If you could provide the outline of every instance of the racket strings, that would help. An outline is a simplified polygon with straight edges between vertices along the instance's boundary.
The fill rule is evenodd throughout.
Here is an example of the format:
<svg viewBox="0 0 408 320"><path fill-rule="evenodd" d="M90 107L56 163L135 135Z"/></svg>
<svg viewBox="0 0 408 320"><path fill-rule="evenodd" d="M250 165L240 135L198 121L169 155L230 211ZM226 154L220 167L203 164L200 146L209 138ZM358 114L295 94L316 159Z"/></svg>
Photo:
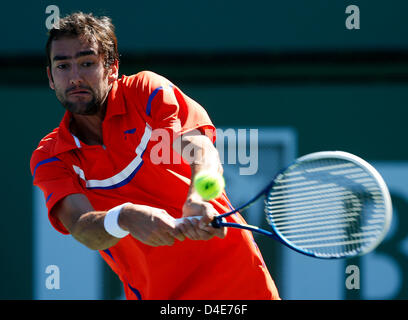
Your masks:
<svg viewBox="0 0 408 320"><path fill-rule="evenodd" d="M268 220L276 232L290 244L300 250L312 253L318 256L342 256L353 255L359 252L376 240L384 225L385 213L385 206L381 191L375 180L368 171L347 160L339 159L322 159L293 165L278 177L267 198L265 208Z"/></svg>

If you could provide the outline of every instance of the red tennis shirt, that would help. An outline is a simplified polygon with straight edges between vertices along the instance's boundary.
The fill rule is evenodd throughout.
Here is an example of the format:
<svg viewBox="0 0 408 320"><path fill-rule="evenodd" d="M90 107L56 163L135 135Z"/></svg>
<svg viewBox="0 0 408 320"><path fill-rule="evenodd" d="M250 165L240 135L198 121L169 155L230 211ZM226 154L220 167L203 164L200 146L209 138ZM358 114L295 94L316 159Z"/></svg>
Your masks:
<svg viewBox="0 0 408 320"><path fill-rule="evenodd" d="M31 159L31 169L35 185L40 187L44 193L50 222L56 230L64 234L69 233L60 221L52 214L54 205L69 194L81 193L87 196L95 210L104 211L125 202L130 202L164 209L175 218L182 217L182 209L190 184L191 168L171 147L171 142L175 137L195 129L199 130L215 142L215 129L205 110L166 79L152 72L144 71L132 76L124 76L114 83L108 97L107 111L103 123L103 145L86 145L70 132L69 125L71 114L67 111L59 126L41 140ZM173 246L154 247L146 245L129 235L121 239L115 246L99 252L123 283L127 299L279 299L277 290L250 232L231 228L224 239L214 238L208 241L176 240ZM219 213L227 212L231 208L228 197L224 194L211 202ZM242 217L237 213L226 220L242 222Z"/></svg>

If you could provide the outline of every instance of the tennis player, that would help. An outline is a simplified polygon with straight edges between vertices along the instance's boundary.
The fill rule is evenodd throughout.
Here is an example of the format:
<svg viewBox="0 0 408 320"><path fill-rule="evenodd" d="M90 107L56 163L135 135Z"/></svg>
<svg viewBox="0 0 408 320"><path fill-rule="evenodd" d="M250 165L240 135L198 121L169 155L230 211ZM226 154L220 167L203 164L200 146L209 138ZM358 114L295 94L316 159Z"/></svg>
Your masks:
<svg viewBox="0 0 408 320"><path fill-rule="evenodd" d="M60 125L41 140L31 159L31 169L35 185L40 187L44 193L50 222L55 229L63 234L70 234L81 243L93 250L97 250L123 283L126 299L280 299L277 290L250 231L217 229L207 226L215 215L229 211L231 206L225 193L210 202L205 201L197 194L191 182L195 174L203 170L223 171L215 145L215 129L206 111L167 79L152 72L145 71L129 76L119 77L117 41L111 19L78 12L61 19L58 29L51 29L46 47L48 62L47 70L49 85L66 111ZM176 225L175 218L199 215L202 219ZM227 219L243 223L242 217L237 214Z"/></svg>

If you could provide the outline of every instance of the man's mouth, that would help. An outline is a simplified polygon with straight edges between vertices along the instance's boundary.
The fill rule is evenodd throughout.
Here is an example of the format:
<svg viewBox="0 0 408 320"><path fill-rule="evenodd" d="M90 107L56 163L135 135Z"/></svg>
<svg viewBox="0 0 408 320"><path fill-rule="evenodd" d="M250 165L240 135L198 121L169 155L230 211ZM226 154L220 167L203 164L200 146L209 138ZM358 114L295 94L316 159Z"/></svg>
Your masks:
<svg viewBox="0 0 408 320"><path fill-rule="evenodd" d="M82 90L82 89L80 90L73 90L69 92L69 95L89 95L90 93L90 92L86 90Z"/></svg>

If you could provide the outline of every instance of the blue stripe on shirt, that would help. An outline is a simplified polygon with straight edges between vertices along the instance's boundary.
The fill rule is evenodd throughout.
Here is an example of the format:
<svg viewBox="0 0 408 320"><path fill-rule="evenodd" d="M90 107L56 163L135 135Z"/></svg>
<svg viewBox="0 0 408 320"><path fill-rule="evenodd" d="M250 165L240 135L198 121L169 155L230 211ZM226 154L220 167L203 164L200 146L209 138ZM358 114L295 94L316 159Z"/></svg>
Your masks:
<svg viewBox="0 0 408 320"><path fill-rule="evenodd" d="M43 160L38 163L37 164L34 169L33 176L34 179L36 171L38 168L38 167L44 164L56 161L61 161L61 160L55 157L51 157L53 158L50 158Z"/></svg>
<svg viewBox="0 0 408 320"><path fill-rule="evenodd" d="M132 287L128 282L127 284L128 286L136 296L139 299L137 300L142 300L142 297L138 289ZM108 255L109 255L112 260L116 263L116 262L113 257L109 249L106 249L102 251L104 252Z"/></svg>
<svg viewBox="0 0 408 320"><path fill-rule="evenodd" d="M149 97L148 100L146 108L146 113L149 117L151 114L151 105L152 101L159 91L163 89L162 85L161 87L159 87L152 92Z"/></svg>

